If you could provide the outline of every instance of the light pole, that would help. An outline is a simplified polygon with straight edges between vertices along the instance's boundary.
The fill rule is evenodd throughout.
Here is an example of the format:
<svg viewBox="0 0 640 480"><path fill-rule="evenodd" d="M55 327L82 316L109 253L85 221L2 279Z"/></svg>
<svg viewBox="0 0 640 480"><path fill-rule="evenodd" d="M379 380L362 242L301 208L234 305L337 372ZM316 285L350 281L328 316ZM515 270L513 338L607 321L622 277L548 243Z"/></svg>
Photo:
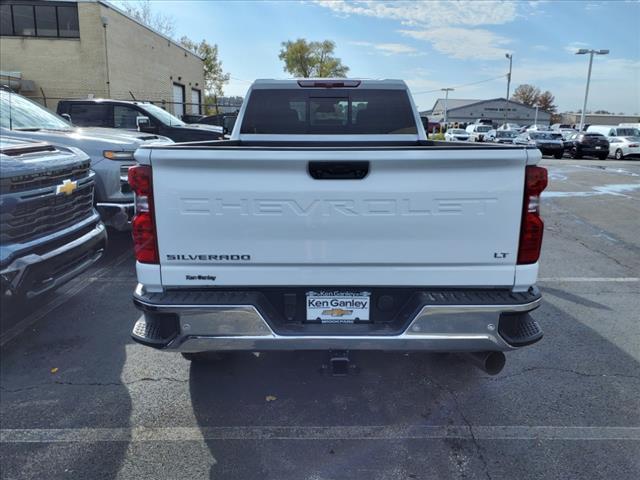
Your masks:
<svg viewBox="0 0 640 480"><path fill-rule="evenodd" d="M510 85L512 69L512 62L513 54L511 53L506 53L505 56L509 61L509 72L507 75L507 91L505 105L505 115L504 113L505 124L507 123L508 115L508 106L510 91Z"/></svg>
<svg viewBox="0 0 640 480"><path fill-rule="evenodd" d="M605 55L609 54L609 50L605 49L599 50L580 49L575 53L578 55L586 54L590 54L589 65L588 70L586 87L584 101L582 110L581 114L580 125L579 131L583 131L584 126L586 109L589 90L592 67L593 58L594 54L599 55Z"/></svg>
<svg viewBox="0 0 640 480"><path fill-rule="evenodd" d="M442 88L441 90L445 92L445 96L444 115L444 122L446 128L447 122L447 109L448 97L449 91L454 91L454 89L452 88Z"/></svg>

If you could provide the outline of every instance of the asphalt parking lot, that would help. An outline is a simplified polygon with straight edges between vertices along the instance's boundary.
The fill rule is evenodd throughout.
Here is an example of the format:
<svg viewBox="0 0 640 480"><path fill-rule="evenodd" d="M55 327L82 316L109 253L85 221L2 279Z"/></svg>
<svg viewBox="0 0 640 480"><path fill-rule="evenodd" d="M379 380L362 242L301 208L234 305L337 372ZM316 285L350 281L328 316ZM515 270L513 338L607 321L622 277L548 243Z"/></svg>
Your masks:
<svg viewBox="0 0 640 480"><path fill-rule="evenodd" d="M455 355L353 353L356 368L347 377L333 377L323 371L324 353L240 354L226 362L192 365L180 356L156 351L131 342L129 332L138 314L129 297L136 282L128 234L112 235L108 255L96 266L58 291L17 311L5 309L1 318L1 479L424 479L428 478L503 479L547 478L560 479L640 479L640 162L544 160L552 179L543 203L546 233L540 278L545 304L533 314L545 330L545 338L534 346L508 354L504 372L491 378Z"/></svg>

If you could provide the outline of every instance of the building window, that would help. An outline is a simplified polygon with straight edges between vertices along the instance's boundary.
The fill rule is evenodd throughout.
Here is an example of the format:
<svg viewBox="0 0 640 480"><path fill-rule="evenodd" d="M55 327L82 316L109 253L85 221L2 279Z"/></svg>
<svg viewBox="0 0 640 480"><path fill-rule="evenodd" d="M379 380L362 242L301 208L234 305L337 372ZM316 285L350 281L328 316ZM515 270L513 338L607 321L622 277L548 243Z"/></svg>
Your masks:
<svg viewBox="0 0 640 480"><path fill-rule="evenodd" d="M184 106L185 100L185 88L183 84L173 83L172 92L173 90L173 111L174 115L181 119L185 112Z"/></svg>
<svg viewBox="0 0 640 480"><path fill-rule="evenodd" d="M69 2L60 3L52 2L45 4L38 2L7 2L0 5L0 35L7 36L29 36L53 38L61 37L66 38L79 38L79 25L77 4Z"/></svg>
<svg viewBox="0 0 640 480"><path fill-rule="evenodd" d="M13 14L14 34L21 36L35 36L36 32L35 30L34 9L31 5L12 5Z"/></svg>
<svg viewBox="0 0 640 480"><path fill-rule="evenodd" d="M191 113L194 115L199 115L200 113L201 95L201 91L198 89L192 89L191 92Z"/></svg>
<svg viewBox="0 0 640 480"><path fill-rule="evenodd" d="M60 37L73 38L79 38L79 26L77 5L73 6L63 6L57 7L58 18L59 34Z"/></svg>
<svg viewBox="0 0 640 480"><path fill-rule="evenodd" d="M58 35L56 12L56 7L50 6L39 5L35 7L35 15L37 31L39 36L51 36L53 37Z"/></svg>
<svg viewBox="0 0 640 480"><path fill-rule="evenodd" d="M11 10L11 5L5 4L0 4L0 35L13 35L13 30Z"/></svg>

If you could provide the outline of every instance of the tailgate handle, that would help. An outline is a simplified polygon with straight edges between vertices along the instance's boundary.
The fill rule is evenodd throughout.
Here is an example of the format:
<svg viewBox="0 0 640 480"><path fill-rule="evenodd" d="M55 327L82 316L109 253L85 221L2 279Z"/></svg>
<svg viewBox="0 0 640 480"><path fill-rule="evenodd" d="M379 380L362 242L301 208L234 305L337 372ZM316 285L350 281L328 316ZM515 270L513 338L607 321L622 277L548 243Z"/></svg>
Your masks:
<svg viewBox="0 0 640 480"><path fill-rule="evenodd" d="M334 162L312 161L308 163L308 171L312 178L320 180L360 180L367 176L369 169L369 161L364 161Z"/></svg>

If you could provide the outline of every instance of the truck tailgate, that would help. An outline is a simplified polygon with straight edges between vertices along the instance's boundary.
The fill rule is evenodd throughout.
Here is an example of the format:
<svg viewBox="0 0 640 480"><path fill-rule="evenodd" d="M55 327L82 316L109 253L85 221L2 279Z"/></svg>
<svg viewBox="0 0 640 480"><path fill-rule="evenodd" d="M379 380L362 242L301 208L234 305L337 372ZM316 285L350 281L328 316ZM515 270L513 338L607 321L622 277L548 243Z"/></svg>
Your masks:
<svg viewBox="0 0 640 480"><path fill-rule="evenodd" d="M155 149L151 154L162 281L164 286L248 286L252 285L389 286L513 286L523 202L524 175L527 156L525 149L422 148L392 149L267 148ZM309 172L309 162L334 162L348 167L355 161L368 162L368 173L363 179L314 179Z"/></svg>

